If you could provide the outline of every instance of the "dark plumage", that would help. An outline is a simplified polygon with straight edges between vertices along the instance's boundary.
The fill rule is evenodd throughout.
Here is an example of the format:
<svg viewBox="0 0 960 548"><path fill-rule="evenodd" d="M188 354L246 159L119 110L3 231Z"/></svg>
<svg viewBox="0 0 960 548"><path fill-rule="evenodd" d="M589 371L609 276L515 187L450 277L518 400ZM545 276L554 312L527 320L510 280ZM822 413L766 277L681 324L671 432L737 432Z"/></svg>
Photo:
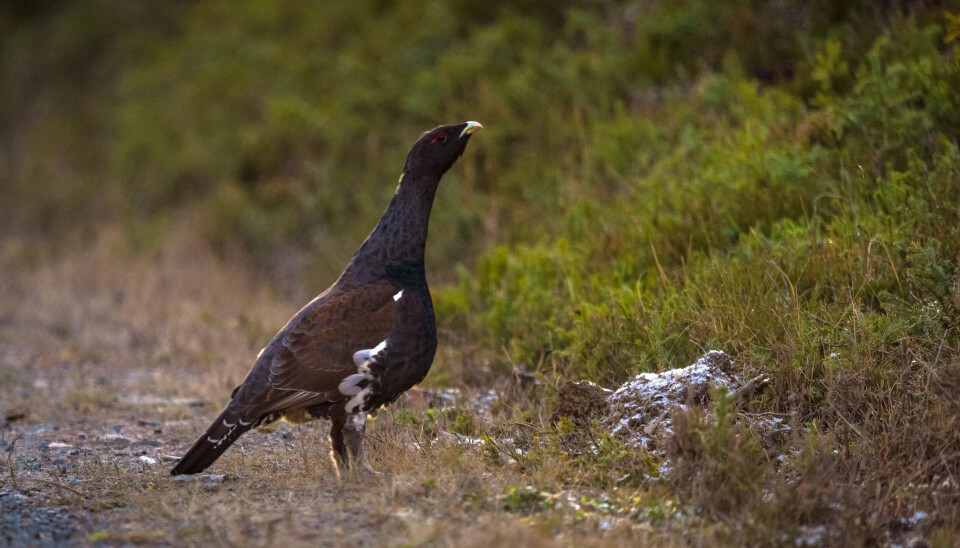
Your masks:
<svg viewBox="0 0 960 548"><path fill-rule="evenodd" d="M294 412L305 411L315 417L332 418L330 437L338 471L355 465L361 470L372 471L365 457L362 444L367 413L389 403L424 378L433 361L437 345L435 317L424 271L424 252L430 212L439 180L463 153L471 134L483 127L475 122L438 127L423 134L410 150L397 191L384 214L336 282L297 313L262 350L244 382L235 389L227 406L172 470L172 475L201 473L247 430Z"/></svg>

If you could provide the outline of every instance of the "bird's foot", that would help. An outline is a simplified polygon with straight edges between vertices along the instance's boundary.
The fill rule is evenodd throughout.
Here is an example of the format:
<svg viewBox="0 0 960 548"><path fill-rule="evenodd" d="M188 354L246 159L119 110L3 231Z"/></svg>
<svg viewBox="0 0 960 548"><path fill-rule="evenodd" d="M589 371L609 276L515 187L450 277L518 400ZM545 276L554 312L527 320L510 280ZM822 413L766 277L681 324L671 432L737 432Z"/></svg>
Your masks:
<svg viewBox="0 0 960 548"><path fill-rule="evenodd" d="M364 478L381 478L388 477L389 474L375 470L366 460L350 468L356 476Z"/></svg>
<svg viewBox="0 0 960 548"><path fill-rule="evenodd" d="M366 459L360 462L352 461L340 462L335 459L334 462L338 478L344 479L348 477L361 478L381 478L390 476L391 474L375 470Z"/></svg>

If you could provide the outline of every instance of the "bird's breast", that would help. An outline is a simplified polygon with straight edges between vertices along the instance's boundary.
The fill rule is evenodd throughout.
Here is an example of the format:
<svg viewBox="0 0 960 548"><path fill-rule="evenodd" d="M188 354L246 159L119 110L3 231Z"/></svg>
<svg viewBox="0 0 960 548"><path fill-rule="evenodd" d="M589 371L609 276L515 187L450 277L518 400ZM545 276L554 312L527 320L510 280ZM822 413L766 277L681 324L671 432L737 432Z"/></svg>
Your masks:
<svg viewBox="0 0 960 548"><path fill-rule="evenodd" d="M387 339L387 348L382 359L372 368L373 378L373 395L378 405L392 401L401 393L421 381L426 375L433 362L437 347L437 332L434 312L428 291L405 288L400 293L397 302L399 314Z"/></svg>

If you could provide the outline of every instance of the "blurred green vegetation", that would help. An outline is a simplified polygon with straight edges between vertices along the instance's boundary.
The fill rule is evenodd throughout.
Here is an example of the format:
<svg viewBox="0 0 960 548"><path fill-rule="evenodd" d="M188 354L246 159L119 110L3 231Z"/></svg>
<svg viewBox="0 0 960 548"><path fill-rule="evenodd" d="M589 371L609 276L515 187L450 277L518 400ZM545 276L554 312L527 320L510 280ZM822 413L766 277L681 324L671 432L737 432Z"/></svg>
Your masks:
<svg viewBox="0 0 960 548"><path fill-rule="evenodd" d="M420 0L331 2L188 0L158 4L62 0L0 9L0 195L4 233L62 239L110 222L126 226L133 246L148 249L185 210L203 219L204 237L222 247L239 247L274 267L292 252L310 258L302 274L312 283L330 281L373 225L392 193L407 149L420 132L441 123L477 119L487 127L444 181L434 211L428 261L441 322L486 349L493 360L511 359L545 371L612 383L640 370L686 364L706 348L723 348L756 368L795 366L798 378L813 372L827 380L804 384L802 397L812 404L828 396L831 375L911 349L918 357L958 351L960 222L960 53L956 48L958 2L874 1L482 2Z"/></svg>

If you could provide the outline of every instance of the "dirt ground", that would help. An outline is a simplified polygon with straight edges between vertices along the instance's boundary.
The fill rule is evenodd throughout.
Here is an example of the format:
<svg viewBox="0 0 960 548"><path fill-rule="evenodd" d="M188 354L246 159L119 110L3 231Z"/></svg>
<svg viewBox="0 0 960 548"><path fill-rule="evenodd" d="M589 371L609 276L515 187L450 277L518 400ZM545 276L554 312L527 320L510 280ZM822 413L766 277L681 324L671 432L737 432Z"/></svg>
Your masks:
<svg viewBox="0 0 960 548"><path fill-rule="evenodd" d="M183 233L153 251L132 253L108 233L82 251L52 255L8 240L0 248L0 546L105 545L192 546L495 546L518 543L524 546L819 546L823 545L954 546L952 523L941 515L904 506L903 517L868 526L857 522L857 498L836 499L846 491L810 481L790 483L789 466L766 484L772 489L755 510L764 522L709 515L678 500L675 478L726 478L726 473L756 473L750 463L727 462L744 451L722 450L715 458L698 453L700 411L670 413L662 383L680 379L700 366L640 375L615 393L589 384L555 384L519 370L512 374L493 371L467 343L441 330L441 348L424 386L411 391L368 423L367 454L380 477L337 476L330 460L325 420L296 425L284 423L247 433L203 475L189 482L171 478L168 470L213 419L248 370L260 348L317 289L251 277L249 265L225 261ZM803 430L783 427L792 419L768 414L752 418L741 410L739 417L754 426L710 443L750 444L757 456L785 462L820 462L780 453L783 447L803 447ZM646 439L672 420L676 438L667 444L682 460L670 465ZM702 496L722 502L759 499L732 490L736 482L704 483ZM637 415L638 394L652 389L657 403ZM945 482L936 495L949 510L956 483ZM624 414L620 421L601 417L609 400ZM808 504L802 520L795 515L799 502ZM617 426L630 435L616 437Z"/></svg>
<svg viewBox="0 0 960 548"><path fill-rule="evenodd" d="M50 261L8 242L0 261L0 473L0 545L25 546L102 544L287 546L496 545L509 541L532 545L606 545L643 540L659 545L680 544L683 536L667 521L653 527L643 520L620 518L628 511L579 504L590 493L540 493L527 486L546 482L483 449L479 440L446 432L476 423L501 432L537 431L550 421L537 397L507 395L508 380L489 375L485 387L462 349L441 348L432 375L460 389L459 397L423 391L407 396L369 423L367 453L383 477L337 477L328 457L327 424L321 421L297 426L281 423L270 431L249 432L210 469L211 476L192 482L171 481L169 468L215 416L262 346L311 293L295 287L289 300L198 246L176 242L147 255L129 255L108 236L87 250Z"/></svg>
<svg viewBox="0 0 960 548"><path fill-rule="evenodd" d="M475 453L452 442L438 446L425 440L421 445L397 428L389 412L372 422L368 445L374 465L386 474L382 477L337 477L329 461L324 422L295 426L281 423L275 430L249 433L207 474L194 481L172 481L167 470L215 414L216 408L193 399L118 398L102 401L103 410L57 421L16 419L1 431L5 466L0 495L5 514L2 537L13 546L102 542L121 544L325 545L471 544L477 528L487 534L541 538L538 532L510 514L502 515L496 507L474 512L469 507L479 497L497 501L498 479L469 471L470 464L477 465ZM93 384L115 393L138 388L134 381L95 380Z"/></svg>

